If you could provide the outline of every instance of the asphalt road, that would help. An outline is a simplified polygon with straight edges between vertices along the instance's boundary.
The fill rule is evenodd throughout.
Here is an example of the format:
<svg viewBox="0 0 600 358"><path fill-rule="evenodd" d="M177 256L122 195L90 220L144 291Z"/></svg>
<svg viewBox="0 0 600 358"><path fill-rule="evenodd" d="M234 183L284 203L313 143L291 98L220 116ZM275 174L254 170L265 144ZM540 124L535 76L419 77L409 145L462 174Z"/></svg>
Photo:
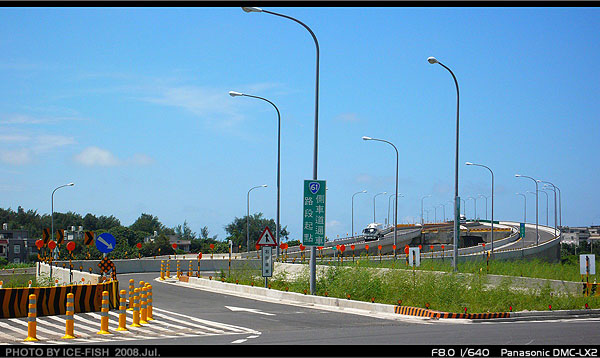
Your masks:
<svg viewBox="0 0 600 358"><path fill-rule="evenodd" d="M282 344L291 345L340 345L342 350L353 345L366 345L495 344L507 345L552 344L592 344L600 341L599 318L545 321L528 321L506 322L454 320L424 321L416 318L402 319L395 315L393 319L385 319L361 315L260 301L249 298L214 293L198 289L155 281L156 274L129 274L119 276L120 282L127 282L131 278L152 282L153 287L154 307L176 312L188 317L194 317L244 327L260 332L260 334L244 334L158 339L153 340L152 344L186 345L191 344L247 344L270 345ZM135 341L119 342L119 344L140 344ZM250 309L255 311L245 311L239 309Z"/></svg>

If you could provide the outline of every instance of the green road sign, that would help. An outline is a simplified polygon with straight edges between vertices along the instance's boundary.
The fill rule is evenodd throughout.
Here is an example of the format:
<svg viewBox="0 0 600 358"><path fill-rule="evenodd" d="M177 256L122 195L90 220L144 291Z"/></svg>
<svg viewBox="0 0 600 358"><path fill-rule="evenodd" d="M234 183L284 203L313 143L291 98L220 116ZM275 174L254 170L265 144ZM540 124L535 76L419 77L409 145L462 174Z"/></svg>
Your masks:
<svg viewBox="0 0 600 358"><path fill-rule="evenodd" d="M523 240L525 237L525 225L524 223L520 223L520 236Z"/></svg>
<svg viewBox="0 0 600 358"><path fill-rule="evenodd" d="M326 192L326 180L304 180L303 211L303 245L308 246L323 246L325 243L325 214Z"/></svg>

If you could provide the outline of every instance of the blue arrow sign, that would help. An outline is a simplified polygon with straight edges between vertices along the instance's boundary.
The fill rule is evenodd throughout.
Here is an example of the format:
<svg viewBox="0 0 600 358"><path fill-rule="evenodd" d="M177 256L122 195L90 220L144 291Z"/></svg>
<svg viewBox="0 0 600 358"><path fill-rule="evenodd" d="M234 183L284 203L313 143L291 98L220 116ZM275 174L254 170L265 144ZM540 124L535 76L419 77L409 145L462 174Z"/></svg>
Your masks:
<svg viewBox="0 0 600 358"><path fill-rule="evenodd" d="M96 238L96 240L95 244L98 250L103 253L109 253L114 250L114 249L116 245L116 240L114 236L109 233L103 233Z"/></svg>

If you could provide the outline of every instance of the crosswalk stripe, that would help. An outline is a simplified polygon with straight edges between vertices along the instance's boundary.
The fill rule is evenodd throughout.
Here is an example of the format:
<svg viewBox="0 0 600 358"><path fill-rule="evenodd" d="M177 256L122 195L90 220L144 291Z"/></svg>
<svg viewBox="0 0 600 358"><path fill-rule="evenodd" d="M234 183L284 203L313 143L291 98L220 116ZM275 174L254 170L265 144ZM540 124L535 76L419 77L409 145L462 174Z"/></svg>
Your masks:
<svg viewBox="0 0 600 358"><path fill-rule="evenodd" d="M40 326L41 325L36 324L36 329L37 331L46 333L55 336L53 335L57 335L57 333L55 332ZM25 326L26 327L28 326L28 322L26 322L16 318L11 318L8 320Z"/></svg>
<svg viewBox="0 0 600 358"><path fill-rule="evenodd" d="M157 318L161 318L160 323L163 319L167 319L177 323L180 325L186 325L192 328L193 329L201 329L205 331L209 331L205 334L223 334L228 332L221 330L205 326L187 322L181 320L175 319L166 315L164 315L160 313L153 313ZM174 327L178 327L175 324ZM183 327L181 328L185 328L187 327Z"/></svg>
<svg viewBox="0 0 600 358"><path fill-rule="evenodd" d="M189 319L197 322L212 326L219 327L236 332L258 333L257 331L250 329L242 327L216 322L205 320L198 318L194 317L190 317L182 314L167 311L159 308L153 307L153 311L163 312Z"/></svg>
<svg viewBox="0 0 600 358"><path fill-rule="evenodd" d="M194 323L189 323L182 320L176 319L160 313L157 313L153 312L153 316L154 315L158 317L171 320L180 324L186 325L189 326L193 328L198 328L197 325L192 324ZM204 326L202 328L206 330L210 331L214 333L218 333L222 334L226 332L225 331L217 329Z"/></svg>
<svg viewBox="0 0 600 358"><path fill-rule="evenodd" d="M79 322L78 316L74 316L74 333L81 336L82 335L86 337L90 337L89 336L85 331L89 331L93 330L93 328L89 326L85 325L81 322ZM59 322L62 323L64 329L65 321L65 320L60 318L57 316L48 316L44 318L48 318ZM49 324L46 322L44 322L44 324Z"/></svg>
<svg viewBox="0 0 600 358"><path fill-rule="evenodd" d="M0 327L3 327L15 332L19 334L19 336L25 335L23 338L24 340L27 336L27 332L7 324L8 323L0 322ZM48 339L42 336L38 335L37 335L37 338L41 340L43 340Z"/></svg>

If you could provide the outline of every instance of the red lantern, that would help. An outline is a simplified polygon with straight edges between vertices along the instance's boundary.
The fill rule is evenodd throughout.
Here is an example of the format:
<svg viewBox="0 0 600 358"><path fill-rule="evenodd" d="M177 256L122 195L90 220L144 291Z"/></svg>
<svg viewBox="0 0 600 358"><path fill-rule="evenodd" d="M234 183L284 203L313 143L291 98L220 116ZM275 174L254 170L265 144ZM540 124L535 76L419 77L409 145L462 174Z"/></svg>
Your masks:
<svg viewBox="0 0 600 358"><path fill-rule="evenodd" d="M485 247L485 243L482 243L482 247Z"/></svg>
<svg viewBox="0 0 600 358"><path fill-rule="evenodd" d="M48 247L52 250L54 250L56 247L56 242L52 240L50 242L49 240Z"/></svg>
<svg viewBox="0 0 600 358"><path fill-rule="evenodd" d="M339 252L340 248L340 245L336 245L336 248Z"/></svg>
<svg viewBox="0 0 600 358"><path fill-rule="evenodd" d="M396 250L397 246L395 245L392 246L392 247L394 251Z"/></svg>
<svg viewBox="0 0 600 358"><path fill-rule="evenodd" d="M419 250L421 250L422 249L422 245L418 245Z"/></svg>
<svg viewBox="0 0 600 358"><path fill-rule="evenodd" d="M409 251L410 251L408 246L405 246L404 253L408 255Z"/></svg>
<svg viewBox="0 0 600 358"><path fill-rule="evenodd" d="M176 249L177 248L177 244L175 243L173 243L172 246L173 249Z"/></svg>
<svg viewBox="0 0 600 358"><path fill-rule="evenodd" d="M136 245L137 248L140 249L142 248L142 244L138 242Z"/></svg>
<svg viewBox="0 0 600 358"><path fill-rule="evenodd" d="M355 245L353 244L350 246L353 251L355 249Z"/></svg>
<svg viewBox="0 0 600 358"><path fill-rule="evenodd" d="M199 261L202 257L202 253L200 251L198 254L198 259Z"/></svg>
<svg viewBox="0 0 600 358"><path fill-rule="evenodd" d="M433 250L434 249L434 245L430 245L430 250Z"/></svg>
<svg viewBox="0 0 600 358"><path fill-rule="evenodd" d="M441 245L441 249L443 250L445 246L443 245Z"/></svg>
<svg viewBox="0 0 600 358"><path fill-rule="evenodd" d="M75 242L71 241L72 242L67 243L66 247L68 251L72 252L75 248Z"/></svg>
<svg viewBox="0 0 600 358"><path fill-rule="evenodd" d="M212 251L214 248L214 244L211 243L209 246Z"/></svg>
<svg viewBox="0 0 600 358"><path fill-rule="evenodd" d="M42 248L44 245L44 244L43 240L37 240L35 243L35 244L38 249L38 250Z"/></svg>
<svg viewBox="0 0 600 358"><path fill-rule="evenodd" d="M340 247L340 251L343 253L345 250L345 245L341 245Z"/></svg>
<svg viewBox="0 0 600 358"><path fill-rule="evenodd" d="M286 249L287 251L288 247L288 244L286 243L282 244L284 245L284 249Z"/></svg>
<svg viewBox="0 0 600 358"><path fill-rule="evenodd" d="M381 250L382 249L382 245L378 245L378 250Z"/></svg>
<svg viewBox="0 0 600 358"><path fill-rule="evenodd" d="M261 246L257 244L255 246L256 250L260 250L261 248Z"/></svg>
<svg viewBox="0 0 600 358"><path fill-rule="evenodd" d="M299 247L301 251L304 251L305 247L304 245L300 244Z"/></svg>
<svg viewBox="0 0 600 358"><path fill-rule="evenodd" d="M284 250L284 248L285 244L283 243L280 244L280 249Z"/></svg>
<svg viewBox="0 0 600 358"><path fill-rule="evenodd" d="M367 250L368 252L369 247L368 243L366 246L365 244L365 250Z"/></svg>

